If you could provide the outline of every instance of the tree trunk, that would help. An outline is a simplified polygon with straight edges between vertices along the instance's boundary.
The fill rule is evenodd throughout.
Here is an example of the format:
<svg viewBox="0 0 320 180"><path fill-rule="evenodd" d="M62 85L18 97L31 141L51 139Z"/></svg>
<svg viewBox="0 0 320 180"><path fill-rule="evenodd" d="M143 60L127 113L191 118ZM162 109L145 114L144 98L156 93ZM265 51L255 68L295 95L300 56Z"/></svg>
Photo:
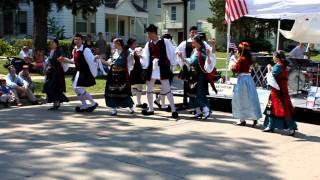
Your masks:
<svg viewBox="0 0 320 180"><path fill-rule="evenodd" d="M34 16L33 33L33 50L35 53L35 50L42 50L46 51L47 49L47 32L48 30L47 25L48 19L47 21L48 15L48 13L50 9L50 0L33 0L33 12Z"/></svg>

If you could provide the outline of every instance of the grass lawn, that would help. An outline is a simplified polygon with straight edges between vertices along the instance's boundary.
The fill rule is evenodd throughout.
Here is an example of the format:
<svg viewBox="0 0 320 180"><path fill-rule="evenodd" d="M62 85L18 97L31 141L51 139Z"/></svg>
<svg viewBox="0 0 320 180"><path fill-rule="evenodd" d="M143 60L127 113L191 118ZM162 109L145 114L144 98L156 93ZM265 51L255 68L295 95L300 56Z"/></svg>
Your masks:
<svg viewBox="0 0 320 180"><path fill-rule="evenodd" d="M89 88L87 88L87 91L93 94L102 93L104 93L106 80L105 79L97 78L96 81L96 85ZM35 86L35 94L38 98L39 97L45 98L46 94L42 92L44 83L43 80L34 80ZM66 79L66 86L67 90L66 95L69 96L74 96L76 95L74 91L74 90L71 85L72 83L71 77L69 76L67 76Z"/></svg>

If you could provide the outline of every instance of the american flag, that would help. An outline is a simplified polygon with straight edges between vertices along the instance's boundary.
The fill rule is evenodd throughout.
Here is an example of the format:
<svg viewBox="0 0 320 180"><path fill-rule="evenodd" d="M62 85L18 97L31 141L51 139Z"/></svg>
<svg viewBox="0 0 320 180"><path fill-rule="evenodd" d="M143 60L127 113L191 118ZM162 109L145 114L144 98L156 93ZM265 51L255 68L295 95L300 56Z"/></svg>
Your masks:
<svg viewBox="0 0 320 180"><path fill-rule="evenodd" d="M249 13L248 12L248 11L245 0L226 0L225 17L226 24L236 20L241 17Z"/></svg>

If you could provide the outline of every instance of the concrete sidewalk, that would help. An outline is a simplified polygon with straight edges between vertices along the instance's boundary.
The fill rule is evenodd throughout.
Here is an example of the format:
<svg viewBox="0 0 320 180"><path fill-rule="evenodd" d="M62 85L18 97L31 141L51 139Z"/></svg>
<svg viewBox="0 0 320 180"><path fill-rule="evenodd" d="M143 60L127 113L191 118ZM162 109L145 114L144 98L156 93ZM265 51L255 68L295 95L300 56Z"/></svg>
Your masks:
<svg viewBox="0 0 320 180"><path fill-rule="evenodd" d="M300 132L294 137L286 136L284 132L280 133L262 133L260 128L238 127L231 124L235 121L229 113L214 112L216 120L201 121L192 119L190 114L184 113L179 121L169 118L171 113L163 112L157 112L155 116L145 117L138 113L133 116L127 113L126 109L122 109L117 117L109 117L110 109L104 107L104 99L98 99L100 106L95 113L88 114L74 114L74 108L79 102L66 103L60 110L55 112L46 110L51 105L34 106L4 109L0 110L0 169L1 179L140 179L245 179L283 179L298 180L303 179L312 180L320 179L320 126L302 123L298 124Z"/></svg>

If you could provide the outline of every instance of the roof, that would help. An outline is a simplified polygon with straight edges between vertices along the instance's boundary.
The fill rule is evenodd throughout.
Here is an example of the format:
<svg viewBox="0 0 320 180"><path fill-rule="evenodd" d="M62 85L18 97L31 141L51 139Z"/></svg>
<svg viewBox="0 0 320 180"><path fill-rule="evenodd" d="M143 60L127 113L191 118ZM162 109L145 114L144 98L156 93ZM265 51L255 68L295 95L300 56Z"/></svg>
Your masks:
<svg viewBox="0 0 320 180"><path fill-rule="evenodd" d="M184 2L181 0L165 0L163 3L164 5L169 4L179 4Z"/></svg>
<svg viewBox="0 0 320 180"><path fill-rule="evenodd" d="M115 8L119 1L120 0L110 0L106 2L105 5L107 7L111 8Z"/></svg>
<svg viewBox="0 0 320 180"><path fill-rule="evenodd" d="M133 2L131 2L132 4L138 12L147 12L147 10L146 10Z"/></svg>
<svg viewBox="0 0 320 180"><path fill-rule="evenodd" d="M105 3L105 5L106 7L115 9L117 5L119 2L120 1L124 1L122 0L109 0L109 1ZM133 7L139 12L147 12L146 10L138 5L132 1L129 2L133 5Z"/></svg>

